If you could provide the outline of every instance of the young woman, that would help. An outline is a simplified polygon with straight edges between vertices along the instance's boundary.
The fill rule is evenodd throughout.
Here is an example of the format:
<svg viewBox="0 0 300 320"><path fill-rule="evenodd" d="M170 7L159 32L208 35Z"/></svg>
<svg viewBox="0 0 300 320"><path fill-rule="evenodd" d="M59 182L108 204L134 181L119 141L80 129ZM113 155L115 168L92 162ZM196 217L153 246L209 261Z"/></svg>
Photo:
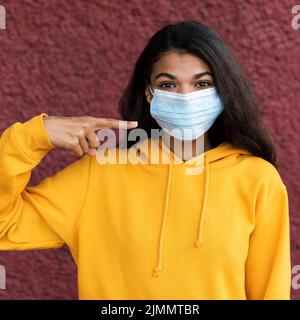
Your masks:
<svg viewBox="0 0 300 320"><path fill-rule="evenodd" d="M17 122L3 132L0 142L0 250L19 250L57 248L67 244L78 267L79 299L290 299L290 260L288 198L286 188L276 168L276 156L274 147L262 124L257 103L242 69L222 40L215 32L197 21L185 20L166 26L154 34L138 59L128 85L120 101L120 110L123 120L88 117L57 117L42 113L23 123ZM123 148L113 148L120 157L134 150L145 160L171 154L169 163L156 162L132 163L108 162L102 164L96 133L97 129L121 127L125 124L129 127L129 134L137 128L145 130L149 136ZM49 151L55 148L64 148L82 157L36 186L27 186L31 172ZM187 169L193 167L200 158L205 161L199 174L187 174ZM192 146L190 153L182 155L175 146L188 144ZM163 129L158 137L151 137L151 129ZM196 148L199 139L205 143L202 152ZM189 132L187 136L179 136L184 130Z"/></svg>

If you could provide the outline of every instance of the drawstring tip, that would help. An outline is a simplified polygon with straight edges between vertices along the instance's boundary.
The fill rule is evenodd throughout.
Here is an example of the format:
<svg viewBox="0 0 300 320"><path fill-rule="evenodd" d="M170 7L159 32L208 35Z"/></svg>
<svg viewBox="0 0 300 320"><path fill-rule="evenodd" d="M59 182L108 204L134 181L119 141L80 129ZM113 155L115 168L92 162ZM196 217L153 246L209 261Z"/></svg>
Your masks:
<svg viewBox="0 0 300 320"><path fill-rule="evenodd" d="M159 275L162 270L162 268L160 267L156 267L153 272L153 276L156 277Z"/></svg>
<svg viewBox="0 0 300 320"><path fill-rule="evenodd" d="M202 245L203 242L198 240L194 243L194 245L197 249L198 248Z"/></svg>

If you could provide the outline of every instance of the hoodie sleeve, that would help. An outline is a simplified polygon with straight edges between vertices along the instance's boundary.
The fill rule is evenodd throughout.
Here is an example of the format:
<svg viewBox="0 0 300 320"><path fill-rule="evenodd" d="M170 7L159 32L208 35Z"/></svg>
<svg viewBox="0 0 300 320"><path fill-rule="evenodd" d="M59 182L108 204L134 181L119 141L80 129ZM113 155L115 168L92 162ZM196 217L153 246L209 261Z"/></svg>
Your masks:
<svg viewBox="0 0 300 320"><path fill-rule="evenodd" d="M23 123L17 122L3 132L0 139L0 250L18 250L43 249L60 247L65 243L71 245L73 238L73 233L79 215L84 204L88 184L90 167L90 156L85 155L54 175L46 178L34 186L27 186L33 168L37 166L47 153L55 147L51 142L44 126L43 117L48 115L43 113Z"/></svg>
<svg viewBox="0 0 300 320"><path fill-rule="evenodd" d="M255 227L250 237L249 249L246 264L246 291L247 299L264 300L290 300L291 276L290 247L289 216L289 210L287 190L284 184L281 182L275 187L270 185L262 191L261 191L256 203L256 216ZM272 192L265 191L272 189Z"/></svg>

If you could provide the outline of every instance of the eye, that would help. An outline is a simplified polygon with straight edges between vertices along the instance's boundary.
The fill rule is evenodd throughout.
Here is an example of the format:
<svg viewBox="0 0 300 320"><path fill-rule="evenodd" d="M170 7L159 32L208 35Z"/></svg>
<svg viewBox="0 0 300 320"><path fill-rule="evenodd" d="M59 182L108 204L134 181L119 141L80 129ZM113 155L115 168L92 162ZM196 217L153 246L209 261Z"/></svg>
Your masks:
<svg viewBox="0 0 300 320"><path fill-rule="evenodd" d="M213 85L209 82L205 81L200 81L195 84L198 85L199 83L200 87L207 87Z"/></svg>
<svg viewBox="0 0 300 320"><path fill-rule="evenodd" d="M174 84L169 82L163 82L165 83L161 83L159 86L159 87L164 88L171 88L171 84L172 85Z"/></svg>

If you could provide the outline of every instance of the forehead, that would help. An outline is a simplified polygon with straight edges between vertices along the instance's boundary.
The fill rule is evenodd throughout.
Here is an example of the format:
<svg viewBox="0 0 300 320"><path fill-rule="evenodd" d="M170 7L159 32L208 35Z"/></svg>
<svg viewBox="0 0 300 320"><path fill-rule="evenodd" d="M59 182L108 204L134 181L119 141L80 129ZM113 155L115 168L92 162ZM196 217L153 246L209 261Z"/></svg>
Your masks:
<svg viewBox="0 0 300 320"><path fill-rule="evenodd" d="M158 73L163 72L167 72L175 74L177 77L184 76L188 76L192 77L195 73L199 73L205 71L211 71L208 64L202 59L194 55L189 53L167 52L162 55L153 65L152 68L151 78L153 79Z"/></svg>

